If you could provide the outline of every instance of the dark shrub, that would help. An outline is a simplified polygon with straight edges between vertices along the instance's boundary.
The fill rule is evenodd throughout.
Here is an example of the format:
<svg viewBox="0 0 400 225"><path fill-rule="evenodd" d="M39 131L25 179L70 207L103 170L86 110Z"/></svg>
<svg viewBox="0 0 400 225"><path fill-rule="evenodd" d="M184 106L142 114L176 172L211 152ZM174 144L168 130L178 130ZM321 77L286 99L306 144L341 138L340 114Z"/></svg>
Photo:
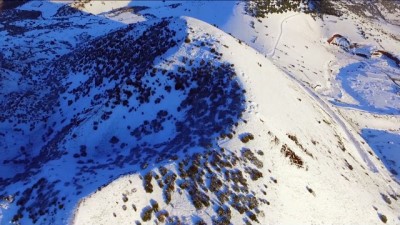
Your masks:
<svg viewBox="0 0 400 225"><path fill-rule="evenodd" d="M110 139L110 143L113 144L115 144L119 142L119 139L115 136L114 136Z"/></svg>
<svg viewBox="0 0 400 225"><path fill-rule="evenodd" d="M159 210L159 205L157 201L153 200L152 199L151 204L152 208L154 212L158 212Z"/></svg>
<svg viewBox="0 0 400 225"><path fill-rule="evenodd" d="M247 148L243 148L242 152L242 156L246 159L247 159L258 168L262 168L263 166L263 165L262 161L259 160L251 150Z"/></svg>
<svg viewBox="0 0 400 225"><path fill-rule="evenodd" d="M261 173L259 170L251 168L250 169L249 167L245 169L246 173L247 173L251 176L250 177L253 181L257 180L262 177L263 177L262 171Z"/></svg>
<svg viewBox="0 0 400 225"><path fill-rule="evenodd" d="M387 223L387 217L386 216L382 214L378 214L378 215L380 219L383 223Z"/></svg>
<svg viewBox="0 0 400 225"><path fill-rule="evenodd" d="M244 133L246 134L242 134L240 138L240 140L244 143L246 143L250 141L250 140L254 140L254 135L250 133Z"/></svg>
<svg viewBox="0 0 400 225"><path fill-rule="evenodd" d="M215 175L213 175L210 180L210 185L209 189L213 192L214 192L218 191L221 188L222 184L221 180Z"/></svg>
<svg viewBox="0 0 400 225"><path fill-rule="evenodd" d="M297 155L285 144L284 144L281 149L281 153L284 154L285 157L289 158L290 162L300 168L301 167L303 167L303 163L304 164L301 158Z"/></svg>
<svg viewBox="0 0 400 225"><path fill-rule="evenodd" d="M144 222L147 221L151 220L153 210L152 207L148 207L150 206L146 207L142 210L142 212L141 217Z"/></svg>
<svg viewBox="0 0 400 225"><path fill-rule="evenodd" d="M165 219L168 218L169 214L167 211L163 210L163 211L158 212L156 216L158 220L159 221L163 223L164 221L165 223Z"/></svg>
<svg viewBox="0 0 400 225"><path fill-rule="evenodd" d="M152 193L153 191L153 187L151 183L152 177L153 177L151 172L147 173L144 177L143 184L144 184L144 188L147 193Z"/></svg>

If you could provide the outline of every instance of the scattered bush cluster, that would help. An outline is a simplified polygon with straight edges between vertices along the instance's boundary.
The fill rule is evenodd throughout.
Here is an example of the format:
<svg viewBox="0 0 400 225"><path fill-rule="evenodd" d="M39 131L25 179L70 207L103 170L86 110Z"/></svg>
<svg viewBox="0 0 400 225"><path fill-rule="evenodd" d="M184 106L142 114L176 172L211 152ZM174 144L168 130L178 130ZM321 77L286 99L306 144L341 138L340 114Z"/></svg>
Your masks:
<svg viewBox="0 0 400 225"><path fill-rule="evenodd" d="M259 17L264 18L269 14L276 13L282 13L290 11L302 11L306 13L309 13L321 15L327 14L328 15L340 16L341 12L335 7L334 0L252 0L247 3L246 7L246 11L251 15L255 17Z"/></svg>
<svg viewBox="0 0 400 225"><path fill-rule="evenodd" d="M165 199L165 203L168 204L169 204L172 199L172 193L175 189L175 181L177 177L177 176L175 173L171 172L169 174L165 175L164 182L165 186L164 187L163 192Z"/></svg>
<svg viewBox="0 0 400 225"><path fill-rule="evenodd" d="M313 158L312 152L311 154L304 146L303 148L303 146L299 141L297 137L295 135L287 134L288 138L294 142L301 150L309 156Z"/></svg>
<svg viewBox="0 0 400 225"><path fill-rule="evenodd" d="M153 191L153 185L151 183L153 176L151 172L148 173L144 176L143 181L144 188L147 193L152 193Z"/></svg>
<svg viewBox="0 0 400 225"><path fill-rule="evenodd" d="M250 140L254 140L254 135L250 133L244 133L246 134L242 134L240 138L240 140L244 143L246 143L250 141Z"/></svg>
<svg viewBox="0 0 400 225"><path fill-rule="evenodd" d="M156 214L157 220L163 223L164 221L165 223L165 221L167 217L168 219L169 215L168 211L164 210L161 211Z"/></svg>
<svg viewBox="0 0 400 225"><path fill-rule="evenodd" d="M35 223L46 214L50 213L54 213L59 210L63 210L64 208L66 197L58 197L58 191L53 189L58 182L54 182L50 183L46 178L40 178L37 182L20 194L16 195L16 205L20 207L12 218L12 222L19 225L19 220L26 216L34 223ZM33 194L37 196L36 198L32 198Z"/></svg>
<svg viewBox="0 0 400 225"><path fill-rule="evenodd" d="M253 152L249 149L247 148L243 148L242 151L242 156L246 159L248 160L254 165L258 168L261 169L263 166L263 162L257 158Z"/></svg>
<svg viewBox="0 0 400 225"><path fill-rule="evenodd" d="M229 224L232 217L232 208L243 215L243 219L245 220L258 222L257 214L261 211L257 208L261 204L270 204L267 200L261 198L257 198L255 193L249 189L249 179L256 181L264 175L256 169L251 167L249 161L256 161L254 153L246 149L243 151L244 157L240 158L234 153L221 148L205 150L201 153L188 154L184 157L178 160L176 169L178 174L161 166L157 168L160 175L152 175L155 179L163 184L160 188L163 190L165 204L170 204L172 199L172 195L177 187L179 193L185 192L190 200L193 206L198 210L213 206L216 215L212 217L213 224ZM155 212L157 220L161 222L174 221L180 217L168 217L168 214L164 214L163 208L159 208L158 203L151 202L151 207L143 210L142 217L146 219L150 217L151 212ZM234 166L240 161L248 166L245 169L246 174ZM217 196L217 201L213 201L211 197L213 195ZM261 168L263 164L255 163ZM203 224L200 219L199 224ZM149 178L143 178L145 181Z"/></svg>
<svg viewBox="0 0 400 225"><path fill-rule="evenodd" d="M300 168L301 166L302 168L304 163L303 161L300 157L293 152L285 143L283 146L282 144L281 152L285 157L289 158L290 162Z"/></svg>
<svg viewBox="0 0 400 225"><path fill-rule="evenodd" d="M234 65L219 61L222 55L216 47L209 44L202 46L210 52L210 59L198 62L188 59L183 59L188 65L178 66L176 70L169 70L157 68L153 65L154 59L185 40L177 38L175 30L170 29L170 19L163 19L144 29L136 29L136 25L130 25L89 42L72 52L61 57L48 67L48 72L42 76L41 87L24 96L10 96L10 102L19 99L19 106L6 108L2 103L0 122L6 121L17 124L27 124L33 131L44 123L46 130L43 140L44 146L35 158L26 162L26 171L19 176L8 179L0 179L0 184L15 183L28 177L34 177L42 165L51 160L59 159L69 152L59 146L68 138L78 138L73 129L82 124L84 118L91 118L93 114L100 113L100 118L93 122L93 132L100 130L103 122L111 118L116 107L127 109L130 114L145 104L157 104L164 100L165 96L157 95L156 91L162 84L167 93L176 92L185 97L177 109L184 117L180 120L165 110L160 109L153 118L147 120L135 127L127 125L128 134L137 140L163 130L165 121L175 121L176 135L170 141L153 146L129 146L129 155L115 154L119 149L127 149L129 144L123 142L123 130L118 132L118 136L113 134L106 139L111 150L100 149L97 153L108 152L104 156L104 163L95 163L86 146L82 146L73 156L78 165L74 180L63 185L74 187L75 195L80 197L82 186L89 180L97 183L96 176L85 176L97 173L93 172L105 169L123 168L126 164L139 165L146 169L153 161L160 162L164 160L179 160L179 154L184 153L192 146L212 147L218 133L228 133L228 137L232 138L232 128L238 120L245 108L244 92L237 80ZM143 187L147 193L152 193L154 188L152 183L153 177L162 189L167 205L171 202L176 183L189 194L196 208L209 207L212 203L209 196L210 191L216 195L222 193L220 199L228 203L232 184L224 184L223 177L228 177L230 182L239 181L234 186L239 191L249 193L245 176L242 172L232 169L240 159L236 155L222 154L218 151L208 151L207 156L195 153L178 171L181 177L163 167L159 167L160 177L154 172L148 172L143 177ZM55 196L43 201L29 198L32 189L28 188L21 195L16 197L20 209L15 217L16 222L23 216L29 216L33 222L37 221L38 215L44 217L53 215L51 210L62 210L65 204L59 193L60 189L54 183L43 179L40 183L39 193L45 196ZM151 209L143 210L142 215L143 221L151 220L151 210L158 208L152 205ZM79 85L73 84L67 80L77 75L85 77ZM48 117L58 117L61 124L50 124ZM90 107L80 110L81 101L90 101ZM122 195L123 209L127 209L128 196ZM164 76L168 84L162 83L156 76ZM198 40L190 40L190 44L197 44ZM27 110L33 113L27 114L18 112ZM154 77L154 83L149 82Z"/></svg>
<svg viewBox="0 0 400 225"><path fill-rule="evenodd" d="M255 181L255 180L259 180L258 179L263 177L262 171L261 173L259 170L253 168L247 167L245 170L245 172L249 174L251 179Z"/></svg>
<svg viewBox="0 0 400 225"><path fill-rule="evenodd" d="M232 217L231 212L231 210L229 206L223 205L222 206L218 206L215 210L216 214L217 212L217 217L213 218L212 223L213 221L213 225L228 225L232 223L230 221Z"/></svg>
<svg viewBox="0 0 400 225"><path fill-rule="evenodd" d="M151 220L153 211L153 208L149 206L147 207L145 207L142 211L141 217L144 222Z"/></svg>

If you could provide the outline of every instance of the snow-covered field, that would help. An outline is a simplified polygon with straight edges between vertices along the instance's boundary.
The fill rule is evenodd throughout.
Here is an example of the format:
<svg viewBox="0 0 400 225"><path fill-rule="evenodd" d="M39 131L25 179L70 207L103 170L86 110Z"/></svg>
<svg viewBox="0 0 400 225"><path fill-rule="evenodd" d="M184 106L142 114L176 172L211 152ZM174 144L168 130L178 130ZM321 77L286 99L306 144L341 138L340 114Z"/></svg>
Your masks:
<svg viewBox="0 0 400 225"><path fill-rule="evenodd" d="M341 17L329 16L317 17L299 12L271 14L264 18L254 18L245 12L246 2L226 1L90 1L86 3L50 1L33 1L20 6L17 10L1 12L0 33L0 83L1 87L0 110L0 145L3 149L0 167L0 224L179 224L391 224L400 224L400 66L396 60L400 51L399 38L400 28L392 14L385 20L370 19L347 10ZM335 33L338 38L328 41Z"/></svg>

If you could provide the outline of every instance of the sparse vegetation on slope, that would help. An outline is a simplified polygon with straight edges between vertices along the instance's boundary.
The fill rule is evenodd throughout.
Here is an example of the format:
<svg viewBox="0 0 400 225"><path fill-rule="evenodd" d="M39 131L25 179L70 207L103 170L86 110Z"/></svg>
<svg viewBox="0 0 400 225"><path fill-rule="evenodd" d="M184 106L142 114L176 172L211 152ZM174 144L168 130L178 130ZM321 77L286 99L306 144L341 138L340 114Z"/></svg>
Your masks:
<svg viewBox="0 0 400 225"><path fill-rule="evenodd" d="M236 79L236 73L231 64L220 61L221 55L216 49L207 51L213 58L196 62L185 60L181 62L165 62L164 68L156 67L153 63L156 58L178 45L193 45L200 42L194 40L185 44L185 36L177 33L178 29L186 28L184 21L177 19L163 19L143 24L130 25L89 42L73 52L62 57L47 68L46 74L37 77L44 85L36 86L30 95L19 93L11 93L0 106L3 111L0 122L14 123L16 127L26 123L31 127L31 132L53 121L51 126L41 133L44 147L39 144L31 152L33 159L21 162L27 168L16 176L1 180L0 185L4 191L8 184L23 182L28 177L35 181L35 174L40 174L40 168L50 161L71 158L65 166L76 165L76 172L71 181L61 188L53 178L48 178L49 188L38 188L38 194L54 193L58 204L54 204L55 199L40 200L40 205L47 210L37 212L39 199L32 200L16 196L17 201L24 201L23 205L19 206L20 214L29 214L32 221L41 221L54 207L57 215L59 205L66 205L63 191L72 192L77 196L81 195L86 182L105 182L93 175L102 170L118 170L109 179L127 172L133 172L139 169L147 169L150 165L178 159L178 154L187 153L192 146L209 146L216 142L215 138L222 132L230 132L244 108L244 100L243 91ZM103 137L99 140L106 140L102 145L90 146L74 149L67 149L62 146L72 140L85 145L76 133L81 129L89 129L95 141L96 133L102 131L105 124L116 116L117 109L121 110L117 116L127 122L120 123L122 128ZM143 183L147 192L152 193L157 186L163 186L166 203L171 201L175 186L176 174L167 171L162 182L150 173L144 174ZM192 195L197 207L206 207L210 205L208 197L195 185L190 185L186 188ZM144 141L153 135L173 131L170 140L151 143ZM147 115L146 119L136 120L143 116L142 110L150 105L158 109L156 113ZM185 172L200 183L204 178L196 175L196 164ZM176 108L165 107L165 101L176 101ZM10 158L10 166L20 162ZM18 99L20 104L6 105ZM73 83L74 79L82 79L77 83ZM178 101L174 97L177 93L180 97ZM29 109L33 113L22 113ZM148 219L148 213L144 213L144 218ZM136 144L145 142L147 146ZM172 66L177 69L164 69ZM30 192L22 189L22 193ZM90 123L83 122L91 119ZM19 220L18 213L15 218Z"/></svg>
<svg viewBox="0 0 400 225"><path fill-rule="evenodd" d="M341 14L337 8L332 0L251 0L253 1L248 1L246 9L249 14L256 17L261 17L263 18L273 13L283 13L291 11L301 11L307 13L311 13L315 15L329 15L340 16Z"/></svg>

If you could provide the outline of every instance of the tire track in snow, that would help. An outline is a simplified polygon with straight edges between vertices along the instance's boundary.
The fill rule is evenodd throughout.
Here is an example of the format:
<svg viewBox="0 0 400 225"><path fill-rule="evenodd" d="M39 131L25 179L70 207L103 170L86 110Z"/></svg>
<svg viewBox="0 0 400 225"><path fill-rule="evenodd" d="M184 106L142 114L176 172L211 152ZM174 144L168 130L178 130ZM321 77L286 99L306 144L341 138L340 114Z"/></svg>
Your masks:
<svg viewBox="0 0 400 225"><path fill-rule="evenodd" d="M280 31L277 39L273 48L270 53L266 54L267 57L273 57L275 55L276 49L279 43L283 33L283 26L284 22L288 21L289 19L294 17L300 14L298 13L291 15L283 19L280 24Z"/></svg>

